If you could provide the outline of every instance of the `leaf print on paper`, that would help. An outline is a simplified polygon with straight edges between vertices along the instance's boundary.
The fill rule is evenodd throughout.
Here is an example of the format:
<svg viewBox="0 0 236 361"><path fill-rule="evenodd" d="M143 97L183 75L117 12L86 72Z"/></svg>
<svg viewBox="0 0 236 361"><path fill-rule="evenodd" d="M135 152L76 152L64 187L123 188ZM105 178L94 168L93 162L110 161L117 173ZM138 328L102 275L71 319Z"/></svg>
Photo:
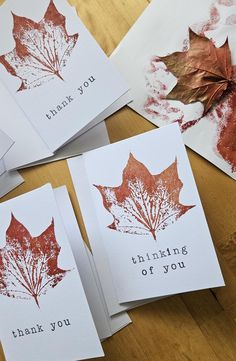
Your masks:
<svg viewBox="0 0 236 361"><path fill-rule="evenodd" d="M4 55L0 56L0 62L10 74L19 78L22 82L18 90L19 91L30 89L43 85L44 83L56 78L63 80L61 72L64 66L65 67L76 44L78 39L79 34L69 35L66 30L65 17L58 12L52 0L50 0L48 8L42 20L38 24L32 20L12 14L14 23L13 31L13 35L15 42L15 48L10 52Z"/></svg>
<svg viewBox="0 0 236 361"><path fill-rule="evenodd" d="M57 261L60 251L60 247L57 242L55 237L54 224L53 220L48 228L40 235L36 237L32 237L28 230L12 214L11 221L6 233L6 244L4 248L0 249L0 294L13 298L24 299L29 299L33 298L39 308L39 298L47 292L50 288L54 288L64 277L68 271L58 268Z"/></svg>
<svg viewBox="0 0 236 361"><path fill-rule="evenodd" d="M232 83L232 67L230 50L227 38L223 45L219 48L215 47L214 43L206 37L198 35L189 28L189 50L182 52L177 52L161 58L167 67L178 79L178 81L176 85L167 96L167 99L178 100L186 104L193 103L199 101L204 105L204 115L211 108L215 101L219 100L223 93L229 88Z"/></svg>
<svg viewBox="0 0 236 361"><path fill-rule="evenodd" d="M96 185L94 186L100 191L103 201L103 205L112 215L114 219L112 224L107 227L120 232L141 235L147 235L151 234L155 241L159 232L175 222L195 205L188 206L182 205L179 201L179 195L183 185L178 176L177 164L177 160L159 174L153 176L143 164L136 160L134 156L130 154L128 162L123 172L123 180L121 185L117 187L111 187Z"/></svg>
<svg viewBox="0 0 236 361"><path fill-rule="evenodd" d="M191 136L198 137L198 131L191 128L199 128L199 136L205 127L213 132L206 138L209 143L209 152L201 154L214 163L213 153L224 162L232 168L225 172L232 176L236 171L236 149L235 145L236 123L236 115L235 111L236 99L236 65L231 65L232 72L229 83L226 90L224 90L221 96L213 102L211 107L208 112L203 112L200 102L187 104L176 101L171 100L169 95L172 91L176 84L176 78L160 57L156 55L151 55L145 69L145 77L147 96L142 110L147 114L149 119L159 126L175 122L179 123L181 131L186 133L186 142L191 148ZM210 7L206 19L194 24L190 24L191 29L197 34L203 38L208 38L213 45L225 43L225 29L230 39L234 33L235 16L233 9L229 11L232 6L236 5L236 0L215 0ZM189 37L184 38L180 53L186 54L190 50ZM216 165L222 169L217 160ZM184 96L190 96L187 92ZM216 46L215 50L220 50ZM201 145L201 135L199 138ZM196 71L195 76L199 73ZM225 166L223 162L224 170L225 171Z"/></svg>
<svg viewBox="0 0 236 361"><path fill-rule="evenodd" d="M216 109L219 111L217 115L221 121L218 132L218 137L217 141L216 148L219 153L226 162L231 165L232 172L236 172L236 86L234 90L230 92L224 102L220 103Z"/></svg>

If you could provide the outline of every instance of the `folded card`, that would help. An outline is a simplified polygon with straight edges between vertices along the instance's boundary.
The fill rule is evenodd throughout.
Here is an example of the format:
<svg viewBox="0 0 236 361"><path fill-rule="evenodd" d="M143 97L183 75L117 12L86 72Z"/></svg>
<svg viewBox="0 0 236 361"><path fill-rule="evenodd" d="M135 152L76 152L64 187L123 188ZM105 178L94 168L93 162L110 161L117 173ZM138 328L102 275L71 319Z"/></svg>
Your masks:
<svg viewBox="0 0 236 361"><path fill-rule="evenodd" d="M95 229L95 236L90 239L95 262L98 267L100 279L104 278L106 272L110 271L119 303L146 299L212 287L224 286L224 283L202 207L182 139L178 124L174 124L86 153L69 163L77 193L81 194L78 190L81 185L88 201L80 203L83 216L90 219L91 226ZM99 257L94 256L100 251L105 254L104 259L108 261L101 266Z"/></svg>
<svg viewBox="0 0 236 361"><path fill-rule="evenodd" d="M4 171L0 176L0 198L2 197L18 186L24 182L24 180L20 174L16 171L11 171L9 172L4 169Z"/></svg>
<svg viewBox="0 0 236 361"><path fill-rule="evenodd" d="M0 317L0 335L5 354L7 360L59 360L63 361L84 359L102 356L103 352L99 340L87 302L77 268L54 196L53 190L49 184L41 188L11 200L0 205L1 223L0 231L1 237L0 262L0 305L2 311Z"/></svg>
<svg viewBox="0 0 236 361"><path fill-rule="evenodd" d="M5 167L3 159L4 156L13 144L13 142L11 138L6 135L6 133L4 133L0 128L0 177L5 171Z"/></svg>
<svg viewBox="0 0 236 361"><path fill-rule="evenodd" d="M236 180L236 154L235 141L236 127L235 122L236 82L236 23L235 19L236 5L235 1L219 0L153 0L135 24L130 30L113 54L112 60L126 78L132 88L134 101L129 105L135 110L150 121L159 126L178 121L181 127L185 143L191 148ZM132 68L127 60L132 58Z"/></svg>
<svg viewBox="0 0 236 361"><path fill-rule="evenodd" d="M126 312L110 317L108 313L107 307L97 273L92 254L91 253L84 243L78 226L66 187L62 187L54 189L54 193L67 235L72 249L83 286L95 324L100 339L103 340L111 336L118 331L129 324L131 321Z"/></svg>
<svg viewBox="0 0 236 361"><path fill-rule="evenodd" d="M74 8L70 6L66 0L45 0L35 3L29 0L21 0L17 2L11 0L7 0L0 8L0 77L9 92L24 113L17 112L15 118L24 118L23 125L26 131L25 136L32 134L37 138L37 148L44 158L52 156L55 151L99 122L129 101L128 86L84 26L78 17ZM17 129L20 129L21 120L17 119L18 123ZM119 106L115 105L118 100Z"/></svg>
<svg viewBox="0 0 236 361"><path fill-rule="evenodd" d="M10 148L13 144L14 143L12 139L5 133L0 129L0 159L2 159L2 158Z"/></svg>
<svg viewBox="0 0 236 361"><path fill-rule="evenodd" d="M6 194L19 185L23 182L23 179L18 172L14 171L15 172L8 172L7 169L5 161L8 154L10 150L14 143L14 141L4 132L3 132L0 127L0 197L4 196Z"/></svg>

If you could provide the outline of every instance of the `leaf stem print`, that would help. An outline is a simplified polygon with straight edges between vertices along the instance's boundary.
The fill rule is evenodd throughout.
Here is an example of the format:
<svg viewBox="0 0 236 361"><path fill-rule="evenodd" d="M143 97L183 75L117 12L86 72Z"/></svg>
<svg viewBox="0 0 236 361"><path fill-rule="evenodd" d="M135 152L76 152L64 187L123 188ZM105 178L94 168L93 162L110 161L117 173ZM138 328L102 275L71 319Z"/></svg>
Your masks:
<svg viewBox="0 0 236 361"><path fill-rule="evenodd" d="M67 62L78 39L79 34L68 35L66 28L65 17L58 12L52 0L50 0L47 10L42 20L38 23L26 18L12 14L14 24L13 31L13 35L15 42L15 48L10 52L4 55L0 56L0 62L10 74L19 78L22 82L18 90L20 91L40 86L56 77L64 81L61 73L63 68L67 65Z"/></svg>
<svg viewBox="0 0 236 361"><path fill-rule="evenodd" d="M28 231L12 214L10 225L6 232L6 244L4 248L0 249L0 294L13 298L24 299L28 299L33 298L39 308L39 300L40 296L46 294L49 288L54 288L64 277L68 271L63 270L57 267L57 259L60 252L60 248L55 238L54 223L53 219L48 228L38 237L32 237Z"/></svg>
<svg viewBox="0 0 236 361"><path fill-rule="evenodd" d="M195 205L188 206L182 205L179 201L179 195L183 185L178 176L177 165L177 160L161 173L157 175L152 175L142 163L136 160L132 154L130 154L128 162L123 172L123 179L122 184L118 187L111 187L96 185L95 186L99 191L102 197L104 206L113 216L113 223L108 226L110 229L125 233L141 235L146 235L151 234L155 241L156 241L159 232L176 221Z"/></svg>

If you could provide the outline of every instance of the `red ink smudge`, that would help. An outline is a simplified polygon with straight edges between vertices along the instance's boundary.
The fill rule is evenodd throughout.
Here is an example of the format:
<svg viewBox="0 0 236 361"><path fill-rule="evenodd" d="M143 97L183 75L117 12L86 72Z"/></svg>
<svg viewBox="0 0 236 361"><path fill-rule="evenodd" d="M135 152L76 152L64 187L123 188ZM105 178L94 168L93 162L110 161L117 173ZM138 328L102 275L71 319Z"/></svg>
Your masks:
<svg viewBox="0 0 236 361"><path fill-rule="evenodd" d="M231 6L235 5L235 0L217 0L217 3L221 5L227 6Z"/></svg>
<svg viewBox="0 0 236 361"><path fill-rule="evenodd" d="M229 16L226 20L226 25L235 25L236 23L236 14L233 14Z"/></svg>

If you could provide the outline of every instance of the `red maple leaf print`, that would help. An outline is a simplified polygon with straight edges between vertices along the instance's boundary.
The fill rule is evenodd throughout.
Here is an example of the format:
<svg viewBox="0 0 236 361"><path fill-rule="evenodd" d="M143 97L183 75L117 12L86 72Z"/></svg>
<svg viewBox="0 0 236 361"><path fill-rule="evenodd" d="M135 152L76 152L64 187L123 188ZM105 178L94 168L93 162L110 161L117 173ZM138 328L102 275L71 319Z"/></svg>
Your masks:
<svg viewBox="0 0 236 361"><path fill-rule="evenodd" d="M188 206L182 205L179 201L179 195L183 185L178 176L177 164L177 160L159 174L153 175L149 172L145 165L138 161L130 154L128 162L123 172L123 180L121 185L117 187L111 187L96 185L102 196L104 206L112 215L114 219L112 224L107 227L120 232L132 234L143 235L151 234L155 241L159 232L175 222L195 205Z"/></svg>
<svg viewBox="0 0 236 361"><path fill-rule="evenodd" d="M40 86L56 77L63 79L61 74L62 68L66 66L67 62L78 39L79 34L68 35L65 24L65 17L58 12L52 0L50 0L48 8L42 20L38 23L27 18L18 16L13 14L14 25L13 30L13 35L15 42L15 48L10 52L4 55L0 56L0 61L9 73L19 78L22 82L18 90L19 91Z"/></svg>
<svg viewBox="0 0 236 361"><path fill-rule="evenodd" d="M63 278L68 271L58 268L57 261L60 251L60 247L57 242L55 236L53 219L48 228L40 235L36 237L32 237L26 227L17 220L12 213L10 225L6 232L6 243L4 248L0 249L0 294L13 298L24 299L33 299L39 307L39 300L40 296L46 294L49 288L54 288Z"/></svg>
<svg viewBox="0 0 236 361"><path fill-rule="evenodd" d="M222 118L224 114L224 122L219 126L219 130L216 148L219 153L226 162L231 166L232 172L236 172L236 86L229 93L225 101L219 104L216 109L218 118Z"/></svg>

